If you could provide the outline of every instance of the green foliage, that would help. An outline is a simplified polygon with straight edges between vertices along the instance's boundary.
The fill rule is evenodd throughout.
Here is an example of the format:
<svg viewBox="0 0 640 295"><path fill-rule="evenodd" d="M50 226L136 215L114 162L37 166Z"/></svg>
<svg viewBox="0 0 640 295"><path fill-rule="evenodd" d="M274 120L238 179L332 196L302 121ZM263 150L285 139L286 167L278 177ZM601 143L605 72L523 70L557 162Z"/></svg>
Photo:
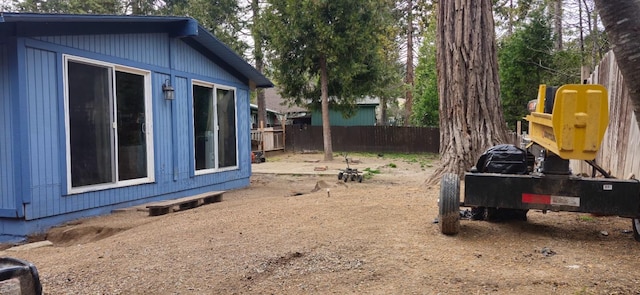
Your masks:
<svg viewBox="0 0 640 295"><path fill-rule="evenodd" d="M432 167L432 162L440 156L438 154L428 153L413 153L409 154L405 153L390 153L380 154L364 152L358 152L356 153L349 153L353 156L368 157L382 157L386 159L399 160L403 162L411 164L415 163L419 164L421 168Z"/></svg>
<svg viewBox="0 0 640 295"><path fill-rule="evenodd" d="M377 169L372 169L368 167L363 170L364 171L363 176L364 179L370 179L376 174L380 174L380 171Z"/></svg>
<svg viewBox="0 0 640 295"><path fill-rule="evenodd" d="M376 169L372 169L368 167L363 170L365 171L372 174L380 174L380 170Z"/></svg>
<svg viewBox="0 0 640 295"><path fill-rule="evenodd" d="M241 11L237 0L171 0L162 2L157 0L127 0L123 1L119 0L14 0L14 4L18 12L89 14L123 14L146 15L180 15L193 17L205 28L241 56L248 49L248 44L240 38L241 32L247 25L240 19Z"/></svg>
<svg viewBox="0 0 640 295"><path fill-rule="evenodd" d="M26 0L22 1L14 0L14 4L19 12L55 13L60 13L83 14L89 13L96 14L122 14L125 6L118 0Z"/></svg>
<svg viewBox="0 0 640 295"><path fill-rule="evenodd" d="M574 83L580 83L581 63L580 51L569 48L564 50L555 52L552 57L552 63L554 68L550 76L546 82L549 85L560 85Z"/></svg>
<svg viewBox="0 0 640 295"><path fill-rule="evenodd" d="M274 78L278 82L283 97L294 105L306 105L309 99L311 109L320 105L320 60L325 59L327 63L328 75L328 88L331 108L349 114L353 112L356 99L365 95L371 95L380 84L387 65L380 52L383 38L383 29L390 20L388 2L381 0L359 1L355 0L333 1L305 0L270 0L264 14L267 48L270 52Z"/></svg>
<svg viewBox="0 0 640 295"><path fill-rule="evenodd" d="M579 221L590 222L594 222L596 221L594 217L587 215L582 215L578 217Z"/></svg>
<svg viewBox="0 0 640 295"><path fill-rule="evenodd" d="M439 127L439 101L437 85L436 47L435 21L431 21L424 33L423 43L419 51L418 60L418 64L416 68L415 91L411 121L414 126L426 126Z"/></svg>
<svg viewBox="0 0 640 295"><path fill-rule="evenodd" d="M546 19L540 13L534 14L530 22L510 36L504 39L500 44L499 57L499 64L501 88L501 100L504 112L505 120L511 129L515 129L516 124L527 112L526 108L527 102L536 98L539 84L546 84L550 75L549 70L553 68L552 48L553 44L550 27Z"/></svg>
<svg viewBox="0 0 640 295"><path fill-rule="evenodd" d="M171 1L166 1L166 6L162 13L173 15L183 15L192 17L197 20L200 24L214 35L221 41L235 51L238 55L243 56L245 51L249 48L248 44L241 39L242 30L248 25L240 19L242 9L238 4L238 0L175 0Z"/></svg>
<svg viewBox="0 0 640 295"><path fill-rule="evenodd" d="M387 166L391 168L397 168L397 165L394 163L389 163Z"/></svg>

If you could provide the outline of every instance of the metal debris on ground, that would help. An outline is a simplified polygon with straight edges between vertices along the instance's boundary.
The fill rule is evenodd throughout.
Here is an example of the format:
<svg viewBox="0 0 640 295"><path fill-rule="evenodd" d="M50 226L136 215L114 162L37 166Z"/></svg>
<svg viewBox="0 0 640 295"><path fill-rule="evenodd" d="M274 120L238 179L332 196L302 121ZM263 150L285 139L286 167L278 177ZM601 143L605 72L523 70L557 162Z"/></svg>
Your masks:
<svg viewBox="0 0 640 295"><path fill-rule="evenodd" d="M460 210L460 219L471 219L473 218L473 214L471 210L467 209L463 210Z"/></svg>
<svg viewBox="0 0 640 295"><path fill-rule="evenodd" d="M543 247L540 252L543 256L548 257L555 256L553 255L557 254L556 252L547 247Z"/></svg>

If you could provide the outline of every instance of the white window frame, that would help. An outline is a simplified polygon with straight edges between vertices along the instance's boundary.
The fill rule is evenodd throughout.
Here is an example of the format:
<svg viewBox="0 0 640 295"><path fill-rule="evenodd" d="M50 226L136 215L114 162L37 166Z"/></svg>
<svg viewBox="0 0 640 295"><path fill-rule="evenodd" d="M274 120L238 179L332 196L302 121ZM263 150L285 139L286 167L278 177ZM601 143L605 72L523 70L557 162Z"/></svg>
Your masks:
<svg viewBox="0 0 640 295"><path fill-rule="evenodd" d="M67 194L75 194L106 189L122 187L154 182L155 178L153 133L153 98L151 78L151 71L121 65L67 54L63 54L63 75L65 132L67 188ZM72 187L71 164L69 113L68 65L68 61L84 63L91 65L107 67L111 72L111 76L115 79L116 71L129 73L144 76L145 119L146 151L147 177L127 180L118 180L118 161L116 157L112 159L113 168L115 173L113 182L77 187ZM112 114L112 124L115 136L112 140L113 153L117 158L118 153L117 118ZM113 103L111 111L115 115L117 108L116 87L115 82L111 82L111 90Z"/></svg>
<svg viewBox="0 0 640 295"><path fill-rule="evenodd" d="M215 150L215 163L214 168L202 169L200 170L196 169L195 138L196 137L195 130L195 115L192 116L192 122L191 126L193 138L191 145L192 147L193 155L192 159L193 163L194 175L203 175L225 171L236 170L239 168L239 153L238 127L239 129L238 120L238 112L237 89L236 87L215 84L213 83L195 79L192 79L191 88L193 90L193 86L198 86L210 88L213 92L212 103L213 108L211 111L215 114L214 119L216 130L214 134ZM219 148L218 143L219 131L219 127L217 111L217 89L228 90L232 90L234 93L234 105L235 127L235 134L236 162L236 166L219 167ZM192 107L195 105L194 97L192 91Z"/></svg>

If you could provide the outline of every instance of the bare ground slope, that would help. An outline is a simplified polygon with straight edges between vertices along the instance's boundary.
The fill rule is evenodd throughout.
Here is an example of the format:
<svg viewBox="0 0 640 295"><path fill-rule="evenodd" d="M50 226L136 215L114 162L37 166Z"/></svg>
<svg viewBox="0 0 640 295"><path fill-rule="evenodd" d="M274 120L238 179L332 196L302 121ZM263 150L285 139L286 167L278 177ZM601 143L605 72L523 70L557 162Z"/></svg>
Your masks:
<svg viewBox="0 0 640 295"><path fill-rule="evenodd" d="M46 294L441 294L640 294L640 246L627 231L632 228L629 220L616 217L594 218L585 214L529 212L529 221L497 223L463 220L460 235L442 236L433 221L437 214L438 187L425 187L424 180L433 166L382 157L361 157L361 163L352 167L378 169L381 173L361 183L337 181L335 169L345 166L339 159L331 163L308 163L308 159L321 159L322 155L288 155L273 159L279 168L293 171L291 175L255 174L250 187L225 193L223 202L150 218L147 213L133 210L74 222L51 230L47 236L55 246L26 251L3 253L33 262L38 267ZM304 168L308 172L325 165L331 175L308 175L299 171ZM319 182L322 189L312 192Z"/></svg>

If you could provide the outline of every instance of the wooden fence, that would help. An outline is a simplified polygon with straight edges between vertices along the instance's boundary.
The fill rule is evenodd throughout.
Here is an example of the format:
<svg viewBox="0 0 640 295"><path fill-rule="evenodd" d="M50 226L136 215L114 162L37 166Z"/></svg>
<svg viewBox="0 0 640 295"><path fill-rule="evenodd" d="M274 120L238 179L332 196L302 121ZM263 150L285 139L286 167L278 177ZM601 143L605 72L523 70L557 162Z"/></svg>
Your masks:
<svg viewBox="0 0 640 295"><path fill-rule="evenodd" d="M640 132L629 96L621 74L616 63L614 54L611 50L605 56L596 69L590 77L591 83L602 84L608 90L609 96L609 124L603 140L601 148L596 159L597 163L617 178L627 178L634 173L636 177L640 176L640 153L638 149L640 146ZM591 174L592 168L583 162L571 160L571 168L574 173L584 173Z"/></svg>
<svg viewBox="0 0 640 295"><path fill-rule="evenodd" d="M375 126L331 126L332 147L334 151L390 152L409 153L418 153L423 152L438 153L439 149L439 128L417 127ZM307 150L312 150L323 151L323 135L321 126L287 126L286 133L286 151L301 152Z"/></svg>
<svg viewBox="0 0 640 295"><path fill-rule="evenodd" d="M284 129L270 127L268 128L258 129L250 131L251 137L251 143L252 151L262 151L264 152L269 151L284 150Z"/></svg>

